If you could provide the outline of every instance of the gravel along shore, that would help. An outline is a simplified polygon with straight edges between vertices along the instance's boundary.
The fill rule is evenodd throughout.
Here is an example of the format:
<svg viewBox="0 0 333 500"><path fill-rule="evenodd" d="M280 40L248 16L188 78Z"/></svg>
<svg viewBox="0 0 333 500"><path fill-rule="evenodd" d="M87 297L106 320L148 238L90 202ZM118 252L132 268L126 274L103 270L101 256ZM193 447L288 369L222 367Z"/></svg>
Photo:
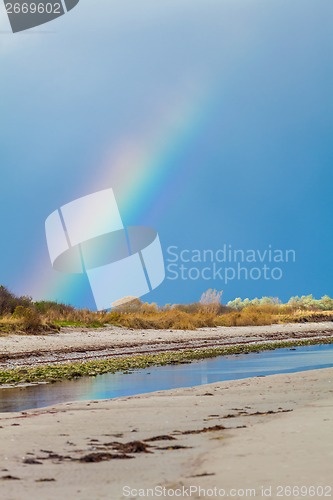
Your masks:
<svg viewBox="0 0 333 500"><path fill-rule="evenodd" d="M178 352L193 349L209 349L218 347L257 343L275 342L302 339L328 339L333 337L333 321L316 323L288 324L261 326L231 327L204 328L193 331L165 330L136 330L113 327L95 330L66 328L59 333L44 335L12 335L0 336L0 369L7 369L23 366L36 366L40 364L59 363L71 361L82 361L140 354L150 354L174 351Z"/></svg>

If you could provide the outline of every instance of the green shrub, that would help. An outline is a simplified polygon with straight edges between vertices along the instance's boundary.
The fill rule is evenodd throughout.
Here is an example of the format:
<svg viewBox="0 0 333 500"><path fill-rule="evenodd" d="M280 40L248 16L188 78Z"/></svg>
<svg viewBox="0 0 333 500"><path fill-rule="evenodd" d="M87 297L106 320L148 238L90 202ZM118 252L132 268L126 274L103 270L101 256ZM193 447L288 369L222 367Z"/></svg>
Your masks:
<svg viewBox="0 0 333 500"><path fill-rule="evenodd" d="M28 307L32 304L31 298L23 296L21 297L17 297L4 286L0 285L0 316L7 314L12 314L17 306L21 306Z"/></svg>
<svg viewBox="0 0 333 500"><path fill-rule="evenodd" d="M16 307L13 314L13 318L18 319L21 327L25 331L39 331L43 326L42 318L36 309L32 307L25 307L20 305Z"/></svg>

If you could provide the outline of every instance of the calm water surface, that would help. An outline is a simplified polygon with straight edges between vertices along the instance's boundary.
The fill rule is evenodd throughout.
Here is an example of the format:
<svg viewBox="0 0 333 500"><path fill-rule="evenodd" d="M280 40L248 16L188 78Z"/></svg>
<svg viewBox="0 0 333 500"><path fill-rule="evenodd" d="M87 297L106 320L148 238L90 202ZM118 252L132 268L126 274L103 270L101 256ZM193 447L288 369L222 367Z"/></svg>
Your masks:
<svg viewBox="0 0 333 500"><path fill-rule="evenodd" d="M0 412L10 412L43 407L63 402L93 399L106 399L182 387L188 387L221 381L231 380L282 373L288 373L329 367L333 367L333 344L329 345L319 345L302 347L277 349L273 351L264 351L257 353L223 356L186 364L149 368L135 371L127 374L118 373L101 375L94 377L86 377L73 381L68 381L23 388L5 389L0 389Z"/></svg>

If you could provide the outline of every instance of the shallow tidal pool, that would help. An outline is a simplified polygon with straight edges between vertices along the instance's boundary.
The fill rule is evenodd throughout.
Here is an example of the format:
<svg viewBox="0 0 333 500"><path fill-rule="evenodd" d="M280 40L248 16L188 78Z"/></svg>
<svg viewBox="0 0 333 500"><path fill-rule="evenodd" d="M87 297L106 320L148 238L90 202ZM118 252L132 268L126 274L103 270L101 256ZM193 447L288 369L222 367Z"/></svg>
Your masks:
<svg viewBox="0 0 333 500"><path fill-rule="evenodd" d="M333 367L333 344L317 345L276 349L272 351L263 351L256 353L222 356L190 363L147 368L124 373L113 373L101 375L94 377L84 377L77 380L6 389L0 389L0 412L14 412L43 407L71 401L106 399L139 394L182 387L189 387L216 382L275 374L296 372L324 368Z"/></svg>

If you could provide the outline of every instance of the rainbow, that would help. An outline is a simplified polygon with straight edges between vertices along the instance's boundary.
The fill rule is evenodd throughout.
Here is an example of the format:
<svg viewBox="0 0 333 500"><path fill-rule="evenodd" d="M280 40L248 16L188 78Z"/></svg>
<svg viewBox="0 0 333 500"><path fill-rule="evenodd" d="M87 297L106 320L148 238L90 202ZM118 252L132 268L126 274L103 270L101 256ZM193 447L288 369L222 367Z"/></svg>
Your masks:
<svg viewBox="0 0 333 500"><path fill-rule="evenodd" d="M143 134L133 140L124 140L114 152L104 154L105 159L100 167L94 169L93 176L88 185L82 186L81 196L111 187L114 191L123 221L125 225L144 224L151 223L158 231L158 221L166 214L165 205L167 200L171 201L181 187L182 178L186 165L180 169L182 156L188 152L207 125L213 112L216 93L210 90L188 90L179 98L163 106L158 117ZM25 281L25 292L37 300L53 300L78 305L86 304L92 306L87 278L83 275L66 275L54 271L45 255L47 251L45 244L43 255L39 255L31 273Z"/></svg>

